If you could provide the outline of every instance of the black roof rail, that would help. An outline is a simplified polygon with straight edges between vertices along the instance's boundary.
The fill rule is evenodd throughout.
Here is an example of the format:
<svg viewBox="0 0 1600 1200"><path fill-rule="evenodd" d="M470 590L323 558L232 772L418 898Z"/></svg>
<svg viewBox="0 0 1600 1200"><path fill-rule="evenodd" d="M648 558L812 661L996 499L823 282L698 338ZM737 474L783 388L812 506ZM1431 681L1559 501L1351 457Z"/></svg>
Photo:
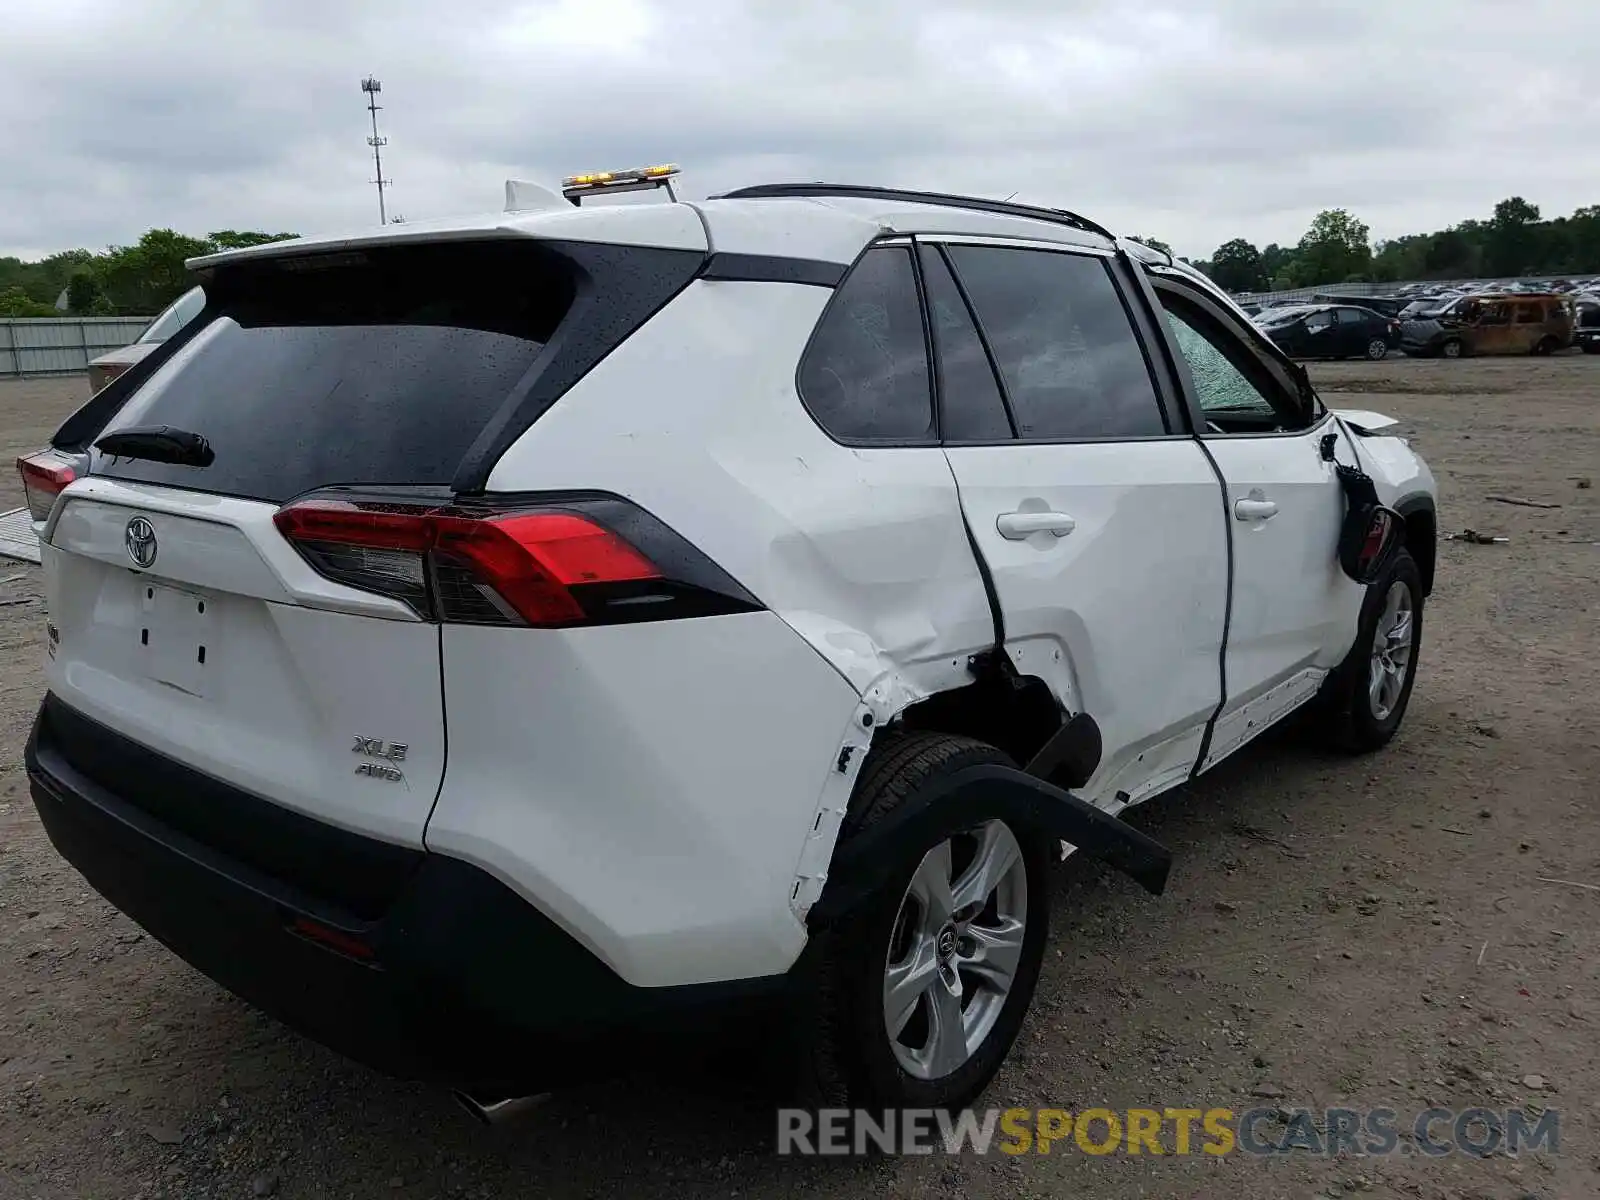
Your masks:
<svg viewBox="0 0 1600 1200"><path fill-rule="evenodd" d="M945 206L1056 223L1099 235L1115 242L1116 236L1099 224L1070 211L967 196L865 185L834 184L817 182L754 185L719 194L711 199L835 197L896 201Z"/></svg>

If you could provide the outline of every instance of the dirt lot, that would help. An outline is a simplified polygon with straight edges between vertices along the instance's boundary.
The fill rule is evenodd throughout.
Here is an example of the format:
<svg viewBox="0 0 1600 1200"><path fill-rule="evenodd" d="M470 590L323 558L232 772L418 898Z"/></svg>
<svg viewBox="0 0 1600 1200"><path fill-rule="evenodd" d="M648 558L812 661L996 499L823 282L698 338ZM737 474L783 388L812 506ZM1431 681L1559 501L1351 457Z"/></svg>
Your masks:
<svg viewBox="0 0 1600 1200"><path fill-rule="evenodd" d="M1289 731L1135 816L1178 854L1171 888L1157 899L1084 861L1061 868L1045 975L1016 1052L987 1099L998 1106L1389 1106L1408 1118L1427 1106L1559 1109L1560 1153L1512 1158L1097 1158L1059 1147L1052 1155L806 1162L772 1156L774 1121L761 1099L714 1073L687 1082L651 1075L555 1098L517 1123L488 1130L469 1123L444 1096L370 1074L274 1026L196 974L96 897L46 843L27 796L20 756L39 690L43 618L37 568L0 562L0 1196L204 1196L1101 1196L1581 1198L1600 1194L1600 892L1540 877L1600 885L1600 491L1578 488L1575 476L1600 476L1600 359L1361 363L1314 369L1330 404L1392 412L1432 462L1444 490L1440 527L1506 535L1507 547L1443 543L1414 704L1398 743L1373 759L1332 758ZM79 380L0 384L0 450L36 445L83 392ZM1486 501L1490 492L1559 504L1543 510ZM8 469L0 471L0 508L18 496Z"/></svg>

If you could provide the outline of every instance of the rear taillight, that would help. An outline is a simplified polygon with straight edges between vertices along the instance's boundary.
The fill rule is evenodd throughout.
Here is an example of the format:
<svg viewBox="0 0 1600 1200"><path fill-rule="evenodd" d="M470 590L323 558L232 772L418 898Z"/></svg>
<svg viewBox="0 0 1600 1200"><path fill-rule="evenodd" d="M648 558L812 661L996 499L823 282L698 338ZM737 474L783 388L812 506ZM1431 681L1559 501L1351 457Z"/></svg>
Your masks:
<svg viewBox="0 0 1600 1200"><path fill-rule="evenodd" d="M614 497L587 505L588 509L631 512L633 531L658 542L664 559L687 569L670 578L646 550L616 531L583 506L469 507L314 495L286 506L275 515L276 526L318 573L333 581L399 599L425 619L451 623L553 627L666 618L746 610L759 606L740 588L664 527Z"/></svg>
<svg viewBox="0 0 1600 1200"><path fill-rule="evenodd" d="M79 476L73 460L54 451L48 450L17 459L17 467L21 475L28 508L34 521L47 521L59 493Z"/></svg>

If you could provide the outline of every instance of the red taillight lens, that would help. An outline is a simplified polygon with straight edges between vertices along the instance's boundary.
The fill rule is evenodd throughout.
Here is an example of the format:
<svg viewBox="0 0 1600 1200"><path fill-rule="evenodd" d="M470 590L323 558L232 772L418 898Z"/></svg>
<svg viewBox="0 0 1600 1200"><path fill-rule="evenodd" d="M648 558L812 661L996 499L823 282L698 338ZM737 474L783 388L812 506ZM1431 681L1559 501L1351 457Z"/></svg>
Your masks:
<svg viewBox="0 0 1600 1200"><path fill-rule="evenodd" d="M584 516L558 511L513 512L366 503L332 499L310 499L279 510L274 523L319 573L338 582L399 598L425 617L449 622L557 626L583 623L588 614L574 589L661 579L661 571L623 538Z"/></svg>
<svg viewBox="0 0 1600 1200"><path fill-rule="evenodd" d="M30 514L35 521L47 520L59 493L78 477L72 464L52 451L44 451L37 454L18 458L17 467L21 475Z"/></svg>

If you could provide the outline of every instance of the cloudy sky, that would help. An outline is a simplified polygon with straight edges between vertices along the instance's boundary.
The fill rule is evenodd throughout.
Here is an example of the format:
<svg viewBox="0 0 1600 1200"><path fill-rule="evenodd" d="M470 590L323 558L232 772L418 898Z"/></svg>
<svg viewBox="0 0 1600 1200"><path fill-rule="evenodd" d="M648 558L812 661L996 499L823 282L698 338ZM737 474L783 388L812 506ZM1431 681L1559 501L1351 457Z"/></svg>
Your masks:
<svg viewBox="0 0 1600 1200"><path fill-rule="evenodd" d="M1600 200L1600 7L1592 0L1136 0L546 0L527 4L501 0L0 0L0 253L34 257L63 248L126 243L150 226L325 231L377 221L360 77L380 77L392 210L416 219L499 207L505 177L551 180L569 172L669 160L685 166L685 191L697 196L746 182L822 179L965 191L1072 207L1123 232L1166 238L1181 254L1206 255L1225 238L1294 242L1318 208L1349 206L1382 238L1487 215L1496 199L1519 193L1553 216Z"/></svg>

